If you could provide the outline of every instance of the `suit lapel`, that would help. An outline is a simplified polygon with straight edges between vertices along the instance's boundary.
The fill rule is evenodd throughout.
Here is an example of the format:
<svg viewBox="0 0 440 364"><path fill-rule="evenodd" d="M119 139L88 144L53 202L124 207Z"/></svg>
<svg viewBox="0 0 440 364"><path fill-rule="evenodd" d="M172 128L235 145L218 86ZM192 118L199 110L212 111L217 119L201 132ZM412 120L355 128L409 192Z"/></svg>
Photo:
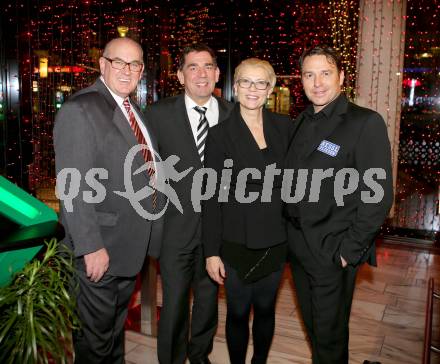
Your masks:
<svg viewBox="0 0 440 364"><path fill-rule="evenodd" d="M115 100L111 94L100 78L98 78L94 84L93 86L104 98L109 105L110 108L114 110L118 107L118 106Z"/></svg>
<svg viewBox="0 0 440 364"><path fill-rule="evenodd" d="M294 146L297 139L298 133L299 130L301 126L305 119L304 114L304 112L302 112L296 119L294 123L294 128L292 133L292 137L290 143L289 150L290 148L290 146Z"/></svg>
<svg viewBox="0 0 440 364"><path fill-rule="evenodd" d="M268 148L273 151L276 156L283 158L285 153L285 144L281 142L284 140L285 136L281 135L279 131L275 126L276 124L274 120L273 121L274 114L263 108L263 121L264 135Z"/></svg>
<svg viewBox="0 0 440 364"><path fill-rule="evenodd" d="M198 168L202 167L200 159L195 142L191 127L185 103L185 95L183 92L176 100L175 109L175 113L174 117L176 121L176 131L183 141L181 144L181 147L187 149L187 154L190 160L188 161L190 165L195 166Z"/></svg>
<svg viewBox="0 0 440 364"><path fill-rule="evenodd" d="M230 121L228 124L228 133L239 155L243 161L243 164L247 167L255 167L263 171L265 167L263 156L251 132L242 118L239 111L239 107L237 105L230 115ZM262 128L265 128L264 123Z"/></svg>
<svg viewBox="0 0 440 364"><path fill-rule="evenodd" d="M229 116L231 109L232 108L227 106L230 106L223 99L216 97L215 97L217 101L218 105L219 112L219 116L218 123L222 122L223 121Z"/></svg>
<svg viewBox="0 0 440 364"><path fill-rule="evenodd" d="M305 148L304 157L308 157L311 153L317 149L322 141L327 139L333 132L343 119L342 115L335 115L329 120L325 120L318 126L317 131L313 138L312 138L310 143Z"/></svg>

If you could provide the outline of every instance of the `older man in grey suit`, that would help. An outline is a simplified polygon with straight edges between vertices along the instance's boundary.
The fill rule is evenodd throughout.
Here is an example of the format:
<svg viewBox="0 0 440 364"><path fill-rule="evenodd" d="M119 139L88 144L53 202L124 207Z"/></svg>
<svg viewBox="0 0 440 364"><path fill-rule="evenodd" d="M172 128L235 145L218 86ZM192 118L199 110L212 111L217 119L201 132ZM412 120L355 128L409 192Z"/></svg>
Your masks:
<svg viewBox="0 0 440 364"><path fill-rule="evenodd" d="M54 144L58 177L69 168L80 172L79 192L70 205L61 200L60 219L66 231L65 241L73 250L75 257L75 268L79 286L77 300L82 326L80 331L74 333L75 363L124 363L124 325L129 300L134 288L136 275L140 270L147 254L157 257L161 246L162 220L146 219L137 213L125 196L113 192L125 190L124 162L130 149L139 144L148 146L135 156L132 165L132 171L147 163L150 167L144 172L130 176L134 191L153 185L157 175L154 153L156 142L150 127L129 96L136 88L143 72L142 47L136 42L127 38L117 38L108 43L100 60L101 77L91 86L73 95L57 114L54 132ZM162 208L163 198L156 190L140 202L140 206L154 217L154 212ZM58 181L59 194L65 193L66 188ZM106 192L105 198L97 198L104 188ZM86 203L84 196L92 197L93 203Z"/></svg>

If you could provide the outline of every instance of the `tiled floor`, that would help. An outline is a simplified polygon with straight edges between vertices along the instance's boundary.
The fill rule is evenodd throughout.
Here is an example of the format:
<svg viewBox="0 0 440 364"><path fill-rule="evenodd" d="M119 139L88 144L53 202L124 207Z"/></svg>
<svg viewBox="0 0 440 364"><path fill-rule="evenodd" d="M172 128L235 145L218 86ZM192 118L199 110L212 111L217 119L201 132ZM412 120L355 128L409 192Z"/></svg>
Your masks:
<svg viewBox="0 0 440 364"><path fill-rule="evenodd" d="M423 342L427 279L432 276L440 281L440 256L411 250L404 250L380 246L378 250L378 260L379 266L375 268L365 265L360 269L353 305L350 326L350 363L356 364L361 363L366 359L379 361L383 364L421 364ZM294 291L289 272L286 270L281 286L277 307L276 331L268 363L272 364L293 363L311 363L310 354L294 298ZM128 364L156 364L156 340L128 330L127 335L126 358ZM210 359L214 364L225 364L229 362L224 338L225 306L224 296L222 292L219 304L219 327ZM434 315L434 340L439 341L439 315ZM431 363L440 363L440 356L433 353ZM248 358L253 353L251 344L248 351ZM437 314L440 306L437 302L434 309Z"/></svg>

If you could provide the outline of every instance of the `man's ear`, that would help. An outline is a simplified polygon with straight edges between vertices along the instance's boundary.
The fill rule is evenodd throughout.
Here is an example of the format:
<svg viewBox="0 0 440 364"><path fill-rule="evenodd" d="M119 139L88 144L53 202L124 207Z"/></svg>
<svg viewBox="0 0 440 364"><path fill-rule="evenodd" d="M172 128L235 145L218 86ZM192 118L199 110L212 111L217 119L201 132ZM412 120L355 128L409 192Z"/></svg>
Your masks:
<svg viewBox="0 0 440 364"><path fill-rule="evenodd" d="M340 81L340 86L342 86L344 81L344 76L345 78L344 72L345 71L341 70L339 75Z"/></svg>
<svg viewBox="0 0 440 364"><path fill-rule="evenodd" d="M139 74L138 81L140 81L142 79L143 73L145 66L146 65L142 64L142 67L140 71L139 70Z"/></svg>
<svg viewBox="0 0 440 364"><path fill-rule="evenodd" d="M177 72L177 76L182 86L184 86L184 77L183 72L179 69Z"/></svg>
<svg viewBox="0 0 440 364"><path fill-rule="evenodd" d="M220 70L217 65L215 72L215 82L217 83L219 79L220 74Z"/></svg>
<svg viewBox="0 0 440 364"><path fill-rule="evenodd" d="M99 60L100 71L101 75L103 75L105 70L106 64L106 59L102 57L100 57Z"/></svg>

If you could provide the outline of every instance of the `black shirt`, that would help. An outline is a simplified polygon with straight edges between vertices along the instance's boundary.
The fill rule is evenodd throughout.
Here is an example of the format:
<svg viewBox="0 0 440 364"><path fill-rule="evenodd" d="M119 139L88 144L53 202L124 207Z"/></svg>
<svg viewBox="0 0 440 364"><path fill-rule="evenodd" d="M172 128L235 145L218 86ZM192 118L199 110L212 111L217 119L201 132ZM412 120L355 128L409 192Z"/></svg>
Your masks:
<svg viewBox="0 0 440 364"><path fill-rule="evenodd" d="M304 119L297 132L295 139L296 148L295 149L297 158L302 158L304 155L304 150L306 146L310 144L312 137L316 134L317 128L319 128L320 124L327 121L332 117L333 113L337 106L345 97L342 93L337 98L330 103L317 113L315 113L313 105L308 106L304 112Z"/></svg>

